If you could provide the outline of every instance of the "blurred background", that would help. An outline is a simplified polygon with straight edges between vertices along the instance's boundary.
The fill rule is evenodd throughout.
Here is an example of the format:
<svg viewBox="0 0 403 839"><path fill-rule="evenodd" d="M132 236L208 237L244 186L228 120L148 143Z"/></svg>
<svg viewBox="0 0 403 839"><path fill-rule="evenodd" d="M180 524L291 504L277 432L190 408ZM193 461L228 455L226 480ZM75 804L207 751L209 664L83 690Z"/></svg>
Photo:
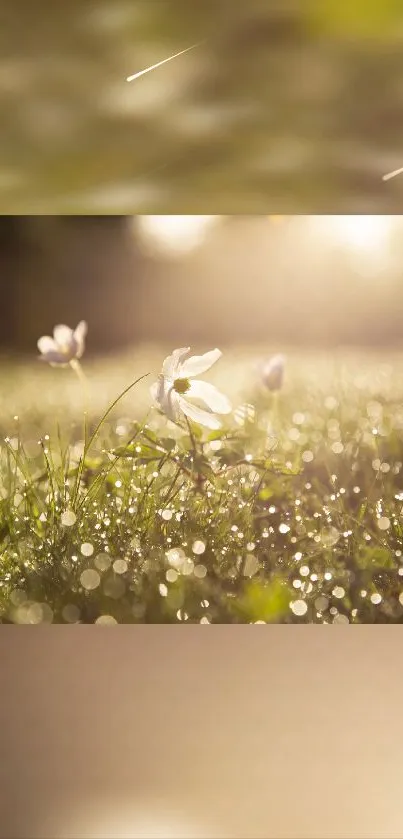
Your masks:
<svg viewBox="0 0 403 839"><path fill-rule="evenodd" d="M394 400L400 392L403 334L403 216L229 216L140 215L134 216L4 216L0 218L0 290L2 307L0 337L0 429L8 433L15 414L39 425L53 417L74 418L82 412L82 386L70 368L60 370L38 361L37 339L51 333L58 322L74 327L84 318L89 326L83 365L91 384L91 410L95 417L136 378L149 374L125 399L127 415L141 417L150 407L149 386L160 371L162 361L175 347L190 346L194 354L219 346L224 356L209 374L210 380L226 393L234 404L252 399L251 390L260 380L262 363L274 353L285 353L287 360L286 384L332 392L341 375L347 383L366 381L365 388Z"/></svg>
<svg viewBox="0 0 403 839"><path fill-rule="evenodd" d="M15 213L206 213L262 213L269 205L279 212L399 212L402 206L403 176L385 183L381 176L403 165L403 8L399 0L306 0L238 1L222 0L72 0L67 4L44 0L16 0L2 9L0 35L0 115L2 124L0 178L0 211ZM199 46L128 84L125 78L195 44Z"/></svg>
<svg viewBox="0 0 403 839"><path fill-rule="evenodd" d="M0 217L0 285L2 305L0 344L4 353L36 355L36 338L51 331L57 322L75 326L82 318L89 322L88 355L103 354L141 344L176 346L234 346L257 344L281 348L330 349L340 346L401 348L403 340L403 216L198 216L54 217Z"/></svg>

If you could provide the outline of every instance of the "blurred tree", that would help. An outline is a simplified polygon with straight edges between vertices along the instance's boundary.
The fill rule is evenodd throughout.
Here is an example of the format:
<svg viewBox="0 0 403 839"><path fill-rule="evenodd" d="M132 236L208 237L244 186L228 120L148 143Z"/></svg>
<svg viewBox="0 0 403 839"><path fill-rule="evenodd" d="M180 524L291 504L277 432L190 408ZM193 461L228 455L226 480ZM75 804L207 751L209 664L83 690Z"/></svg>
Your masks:
<svg viewBox="0 0 403 839"><path fill-rule="evenodd" d="M22 350L32 350L40 334L48 334L56 323L67 323L73 327L80 319L88 319L91 325L89 343L93 350L106 350L127 345L138 337L138 300L147 278L148 258L137 245L135 226L130 219L130 226L124 217L40 217L0 218L0 260L2 280L3 310L1 344Z"/></svg>

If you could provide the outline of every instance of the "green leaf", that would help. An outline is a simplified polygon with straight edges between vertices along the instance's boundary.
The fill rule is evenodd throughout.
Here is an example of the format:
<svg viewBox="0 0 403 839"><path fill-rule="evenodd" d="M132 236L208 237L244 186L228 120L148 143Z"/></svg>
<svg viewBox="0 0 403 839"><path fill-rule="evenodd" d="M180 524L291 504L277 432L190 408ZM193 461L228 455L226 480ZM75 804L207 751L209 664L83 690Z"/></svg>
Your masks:
<svg viewBox="0 0 403 839"><path fill-rule="evenodd" d="M235 449L225 448L220 450L217 454L217 458L223 466L233 466L243 461L244 455L242 451Z"/></svg>
<svg viewBox="0 0 403 839"><path fill-rule="evenodd" d="M222 429L218 429L213 431L209 433L207 437L207 441L210 442L218 440L221 440L223 437L223 433Z"/></svg>
<svg viewBox="0 0 403 839"><path fill-rule="evenodd" d="M264 487L259 491L258 496L260 500L265 501L270 499L273 495L273 489L268 487Z"/></svg>
<svg viewBox="0 0 403 839"><path fill-rule="evenodd" d="M143 458L161 459L161 453L158 453L154 447L136 442L125 446L121 446L113 450L112 452L115 456L140 459Z"/></svg>
<svg viewBox="0 0 403 839"><path fill-rule="evenodd" d="M161 447L167 452L173 451L177 445L177 441L171 438L161 438L161 439L158 444Z"/></svg>

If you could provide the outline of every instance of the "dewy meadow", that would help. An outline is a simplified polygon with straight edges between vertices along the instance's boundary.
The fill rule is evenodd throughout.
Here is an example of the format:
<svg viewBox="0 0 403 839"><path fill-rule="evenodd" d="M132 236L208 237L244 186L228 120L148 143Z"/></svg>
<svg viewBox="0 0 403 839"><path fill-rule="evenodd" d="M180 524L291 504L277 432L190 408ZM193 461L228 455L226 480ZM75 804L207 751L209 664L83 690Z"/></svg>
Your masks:
<svg viewBox="0 0 403 839"><path fill-rule="evenodd" d="M399 289L403 257L399 236L395 234L395 267L386 267L390 237L377 217L259 218L245 220L200 218L183 223L193 247L201 253L211 235L220 272L226 273L223 258L239 260L241 248L231 257L231 247L244 236L248 279L249 296L267 294L267 342L260 341L259 313L252 325L239 300L235 266L228 286L234 297L219 294L217 277L184 303L181 289L170 288L171 311L159 302L156 284L150 299L149 340L113 355L91 358L91 304L96 334L100 303L96 295L85 297L85 312L77 324L49 326L49 334L36 336L39 355L2 361L0 480L0 614L2 623L202 623L398 623L403 621L403 386L400 347L356 348L313 349L297 332L298 318L321 345L317 313L322 312L322 345L328 331L344 328L357 317L379 324L385 316L380 304L387 296L397 314L391 288ZM265 293L255 263L263 264L255 244L267 235L272 262L262 273L279 277ZM227 340L236 307L249 325L239 342ZM205 312L223 308L222 326L206 329ZM172 342L158 341L157 320L164 324L171 318ZM302 294L287 272L287 259L297 274L308 277ZM175 240L180 217L167 218L164 236ZM339 321L334 321L338 297L356 306L356 313L341 308ZM312 281L315 271L323 284L326 271L337 271L328 281L335 294ZM112 283L109 299L112 333L113 301L119 293ZM207 337L218 337L221 327L224 345L218 349ZM316 239L307 244L308 229L317 224ZM189 259L186 276L198 271ZM381 295L378 276L390 289ZM364 301L373 294L379 310ZM199 306L198 317L184 314ZM80 294L73 310L80 313ZM301 295L294 312L292 299Z"/></svg>

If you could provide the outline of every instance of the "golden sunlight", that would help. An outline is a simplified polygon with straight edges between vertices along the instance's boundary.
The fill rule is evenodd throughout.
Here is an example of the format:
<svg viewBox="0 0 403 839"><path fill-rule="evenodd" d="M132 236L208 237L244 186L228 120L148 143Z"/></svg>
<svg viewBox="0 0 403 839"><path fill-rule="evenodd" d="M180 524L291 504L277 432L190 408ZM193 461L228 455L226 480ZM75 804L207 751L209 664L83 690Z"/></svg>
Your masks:
<svg viewBox="0 0 403 839"><path fill-rule="evenodd" d="M222 219L222 216L206 215L148 215L138 217L139 221L140 233L145 241L157 249L175 255L182 255L191 251L202 243L208 231L216 221Z"/></svg>
<svg viewBox="0 0 403 839"><path fill-rule="evenodd" d="M386 215L331 215L327 216L311 216L310 221L329 239L351 251L359 254L385 251L389 242L395 217Z"/></svg>
<svg viewBox="0 0 403 839"><path fill-rule="evenodd" d="M213 836L218 839L220 833L196 819L189 820L171 812L164 812L156 813L160 808L157 803L149 807L150 813L143 807L133 804L129 807L125 805L121 806L119 802L115 807L105 808L104 812L98 815L96 819L88 818L88 812L84 810L73 819L69 819L57 833L58 839L81 835L82 839L139 839L206 839Z"/></svg>

